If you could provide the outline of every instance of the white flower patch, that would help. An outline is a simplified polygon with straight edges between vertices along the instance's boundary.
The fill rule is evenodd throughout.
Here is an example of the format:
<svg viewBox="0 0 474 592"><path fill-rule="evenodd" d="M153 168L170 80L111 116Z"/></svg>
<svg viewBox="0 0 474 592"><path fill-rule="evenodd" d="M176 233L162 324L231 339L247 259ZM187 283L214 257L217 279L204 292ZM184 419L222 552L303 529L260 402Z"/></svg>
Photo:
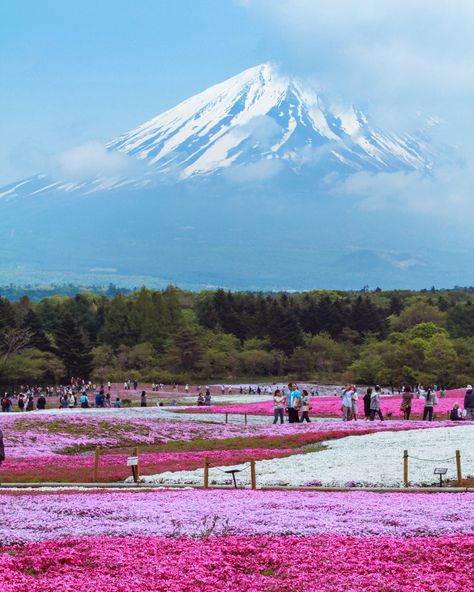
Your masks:
<svg viewBox="0 0 474 592"><path fill-rule="evenodd" d="M403 486L403 450L409 450L409 482L421 485L431 485L439 483L438 478L433 473L435 467L445 467L449 470L445 478L456 479L455 450L460 449L464 477L474 476L474 424L462 426L392 432L388 431L360 436L352 436L325 442L326 448L321 451L275 459L258 461L256 465L257 486L287 485L300 486L316 481L326 486L364 485L373 486ZM167 472L143 478L147 482L165 484L175 483L192 485L203 484L203 468L191 471ZM222 472L235 468L240 470L241 466L211 467L209 477L211 485L231 483L231 475ZM239 485L250 485L250 472L247 467L236 475Z"/></svg>

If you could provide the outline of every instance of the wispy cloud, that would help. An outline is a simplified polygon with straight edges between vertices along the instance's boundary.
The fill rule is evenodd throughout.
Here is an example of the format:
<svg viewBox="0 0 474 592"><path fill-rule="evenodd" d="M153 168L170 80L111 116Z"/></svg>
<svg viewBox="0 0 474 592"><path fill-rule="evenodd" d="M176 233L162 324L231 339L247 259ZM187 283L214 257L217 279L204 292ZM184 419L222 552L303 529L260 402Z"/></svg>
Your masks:
<svg viewBox="0 0 474 592"><path fill-rule="evenodd" d="M337 192L352 196L362 209L373 211L394 209L426 215L445 215L465 222L465 211L474 212L474 170L467 164L474 159L474 120L472 113L474 93L474 3L467 0L295 0L289 2L275 2L271 0L242 0L238 3L260 23L268 39L268 45L277 48L275 58L291 72L312 78L330 94L353 102L368 110L377 125L399 132L417 132L423 127L434 153L440 155L431 176L418 173L357 173L338 184ZM442 125L428 126L426 121L434 117L442 121Z"/></svg>
<svg viewBox="0 0 474 592"><path fill-rule="evenodd" d="M139 172L143 165L136 160L118 152L109 152L100 142L92 141L65 151L58 156L57 163L58 172L62 178L77 180L85 180L93 178L102 177L108 178L113 177L120 177L126 175L132 175Z"/></svg>

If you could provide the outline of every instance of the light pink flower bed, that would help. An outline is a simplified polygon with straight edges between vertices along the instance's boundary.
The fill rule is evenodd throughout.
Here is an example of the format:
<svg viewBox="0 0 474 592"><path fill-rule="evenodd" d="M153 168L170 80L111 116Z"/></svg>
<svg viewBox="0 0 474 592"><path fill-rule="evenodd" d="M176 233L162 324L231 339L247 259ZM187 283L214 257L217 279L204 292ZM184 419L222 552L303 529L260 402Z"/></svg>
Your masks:
<svg viewBox="0 0 474 592"><path fill-rule="evenodd" d="M227 413L267 415L273 415L273 402L269 400L259 402L244 404L234 404L204 407L187 407L186 412L219 413ZM310 415L317 417L339 417L342 415L341 408L341 398L335 396L329 397L312 397L310 402L311 406ZM459 391L451 391L448 398L439 398L438 403L435 407L435 411L437 415L444 419L453 407L454 403L458 402L463 409L464 391L459 390L460 394L455 394ZM403 417L403 413L400 409L402 397L397 395L381 396L380 406L382 411L385 415L389 414L393 417L399 418ZM413 399L412 404L412 416L422 416L424 407L424 402L419 399ZM359 417L364 418L364 406L361 394L357 404Z"/></svg>
<svg viewBox="0 0 474 592"><path fill-rule="evenodd" d="M357 492L335 494L288 492L162 492L147 493L108 493L0 496L0 531L4 545L1 549L0 591L7 592L212 592L218 590L226 592L465 592L472 589L474 570L473 500L471 494L372 494Z"/></svg>

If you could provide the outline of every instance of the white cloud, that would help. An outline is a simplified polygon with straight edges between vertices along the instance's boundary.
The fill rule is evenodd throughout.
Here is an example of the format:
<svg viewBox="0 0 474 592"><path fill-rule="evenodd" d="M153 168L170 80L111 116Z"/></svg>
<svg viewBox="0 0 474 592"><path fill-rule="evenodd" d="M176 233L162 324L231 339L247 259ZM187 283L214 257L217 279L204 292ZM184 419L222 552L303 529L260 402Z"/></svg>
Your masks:
<svg viewBox="0 0 474 592"><path fill-rule="evenodd" d="M83 180L100 177L119 177L136 173L141 166L136 160L118 152L110 152L100 143L96 141L92 141L65 151L60 154L58 158L58 166L60 175L64 178L78 180Z"/></svg>
<svg viewBox="0 0 474 592"><path fill-rule="evenodd" d="M334 193L355 198L359 207L370 212L397 210L409 214L433 215L465 222L474 214L474 169L467 167L450 166L438 170L432 175L417 172L405 173L383 173L373 174L362 172L357 173L340 182L334 189Z"/></svg>
<svg viewBox="0 0 474 592"><path fill-rule="evenodd" d="M471 114L474 101L474 2L467 0L297 0L277 2L272 0L245 0L239 4L259 21L268 46L276 48L275 59L291 73L313 78L330 95L360 105L380 127L397 132L416 132L423 127L435 157L435 166L431 176L418 173L358 173L340 182L336 189L341 194L354 197L359 207L373 212L392 209L427 216L443 216L465 222L467 212L474 214L474 169L466 164L474 159L474 119ZM430 126L427 122L434 117L442 121L441 125Z"/></svg>
<svg viewBox="0 0 474 592"><path fill-rule="evenodd" d="M244 165L229 168L225 170L225 178L231 182L244 183L264 181L275 177L282 169L283 165L280 159L274 158L269 159L264 159Z"/></svg>

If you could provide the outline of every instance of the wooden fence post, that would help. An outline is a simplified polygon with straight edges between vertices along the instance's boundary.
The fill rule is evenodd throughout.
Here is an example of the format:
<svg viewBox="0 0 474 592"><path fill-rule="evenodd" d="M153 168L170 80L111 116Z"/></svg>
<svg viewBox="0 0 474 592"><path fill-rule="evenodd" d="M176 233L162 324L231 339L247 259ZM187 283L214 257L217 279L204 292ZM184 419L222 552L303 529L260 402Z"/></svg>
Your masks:
<svg viewBox="0 0 474 592"><path fill-rule="evenodd" d="M207 457L205 457L204 462L204 489L208 489L209 485L209 458Z"/></svg>
<svg viewBox="0 0 474 592"><path fill-rule="evenodd" d="M225 413L225 423L228 424L228 413Z"/></svg>
<svg viewBox="0 0 474 592"><path fill-rule="evenodd" d="M255 490L256 488L256 470L255 459L251 459L250 461L251 479L251 489Z"/></svg>
<svg viewBox="0 0 474 592"><path fill-rule="evenodd" d="M96 482L98 481L99 457L100 459L100 448L96 446L95 453L94 470L93 477L93 481Z"/></svg>
<svg viewBox="0 0 474 592"><path fill-rule="evenodd" d="M404 450L404 456L403 454L404 464L404 486L407 487L408 487L409 483L408 478L408 450Z"/></svg>
<svg viewBox="0 0 474 592"><path fill-rule="evenodd" d="M247 413L245 413L244 416L245 425L247 425L248 422Z"/></svg>
<svg viewBox="0 0 474 592"><path fill-rule="evenodd" d="M137 464L135 469L136 473L136 481L138 484L139 480L139 463L138 461L139 449L140 448L136 447L134 449L134 456L138 457L137 458Z"/></svg>
<svg viewBox="0 0 474 592"><path fill-rule="evenodd" d="M457 485L458 487L462 487L462 474L461 461L461 457L460 450L456 450L456 458L457 478Z"/></svg>

